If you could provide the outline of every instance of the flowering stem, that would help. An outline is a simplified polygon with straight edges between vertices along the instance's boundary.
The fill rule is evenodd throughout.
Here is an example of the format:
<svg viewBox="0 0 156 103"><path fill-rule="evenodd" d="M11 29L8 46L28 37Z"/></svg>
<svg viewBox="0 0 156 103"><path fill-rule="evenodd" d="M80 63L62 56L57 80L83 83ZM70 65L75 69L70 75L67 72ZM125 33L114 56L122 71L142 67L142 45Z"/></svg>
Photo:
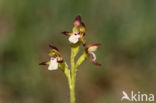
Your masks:
<svg viewBox="0 0 156 103"><path fill-rule="evenodd" d="M75 62L75 58L79 51L80 46L78 45L74 46L72 46L71 49L71 85L69 86L70 90L70 103L76 103L76 96L75 92L76 84L76 71Z"/></svg>
<svg viewBox="0 0 156 103"><path fill-rule="evenodd" d="M51 58L50 57L50 61L48 61L40 63L40 65L49 65L48 68L48 70L57 70L58 68L59 67L64 73L68 81L69 88L70 92L70 103L76 103L76 89L75 91L76 85L76 73L80 65L87 59L92 63L99 66L102 64L100 64L95 61L96 59L96 55L94 53L98 48L101 45L99 44L91 44L87 46L85 46L86 42L84 39L84 38L86 31L85 24L81 21L81 17L79 16L77 16L74 21L74 26L72 30L72 32L61 32L64 34L70 37L67 39L70 41L71 51L71 56L70 60L71 64L71 68L68 68L68 66L62 57L59 51L55 46L51 45L48 46L52 49L48 53ZM83 54L79 57L77 61L75 63L75 58L79 52L80 46L82 44L83 44L84 50ZM91 57L93 58L90 58Z"/></svg>
<svg viewBox="0 0 156 103"><path fill-rule="evenodd" d="M67 66L63 63L61 64L60 65L61 69L64 73L68 81L68 84L70 88L71 86L71 76L70 71Z"/></svg>
<svg viewBox="0 0 156 103"><path fill-rule="evenodd" d="M70 103L76 103L76 97L75 93L76 79L76 71L74 70L72 70L72 76L71 81L70 94ZM73 67L73 69L74 69L74 68Z"/></svg>
<svg viewBox="0 0 156 103"><path fill-rule="evenodd" d="M84 52L79 58L76 63L75 65L76 71L80 65L86 60L87 56L88 55Z"/></svg>
<svg viewBox="0 0 156 103"><path fill-rule="evenodd" d="M72 70L71 75L72 73L71 84L72 84L70 90L70 103L76 103L76 97L75 93L76 83L76 72L80 64L81 64L85 61L86 55L85 53L83 54L82 55L78 60L76 64L75 63L74 58L75 60L75 56L71 55L71 68Z"/></svg>

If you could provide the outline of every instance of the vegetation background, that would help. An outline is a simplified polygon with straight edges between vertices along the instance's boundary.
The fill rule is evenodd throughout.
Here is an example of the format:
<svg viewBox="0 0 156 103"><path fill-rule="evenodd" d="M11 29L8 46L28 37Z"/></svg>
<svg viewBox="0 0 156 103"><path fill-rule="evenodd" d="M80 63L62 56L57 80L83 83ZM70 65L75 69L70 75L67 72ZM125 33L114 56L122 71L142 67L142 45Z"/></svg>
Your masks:
<svg viewBox="0 0 156 103"><path fill-rule="evenodd" d="M60 50L67 63L69 64L70 49L68 39L60 33L65 30L70 31L73 25L73 20L77 15L81 15L84 22L85 22L87 29L87 34L86 36L87 44L92 43L100 43L102 44L101 48L97 51L97 61L103 64L101 67L94 66L90 62L86 61L80 68L77 79L77 103L121 103L122 92L124 89L128 94L132 90L136 92L139 91L142 93L151 93L156 94L156 33L155 34L156 26L156 0L81 0L0 0L0 103L69 103L69 95L67 82L64 75L60 70L51 72L47 70L47 67L37 65L42 61L49 59L47 53L49 49L48 45L51 44L56 45Z"/></svg>

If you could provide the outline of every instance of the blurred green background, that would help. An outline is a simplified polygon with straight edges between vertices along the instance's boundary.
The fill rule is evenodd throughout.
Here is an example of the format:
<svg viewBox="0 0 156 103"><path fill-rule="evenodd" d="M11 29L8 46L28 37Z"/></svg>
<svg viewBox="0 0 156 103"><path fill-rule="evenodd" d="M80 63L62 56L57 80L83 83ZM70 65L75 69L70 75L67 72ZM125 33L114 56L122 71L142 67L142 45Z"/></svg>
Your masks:
<svg viewBox="0 0 156 103"><path fill-rule="evenodd" d="M84 22L85 22L87 29L87 34L86 36L87 44L92 43L101 43L102 45L100 49L96 53L98 62L102 63L101 67L94 66L87 60L80 68L77 79L77 103L121 103L122 92L123 90L129 93L132 89L136 92L139 91L143 93L151 93L156 94L156 36L155 32L156 28L156 0L82 0L0 0L0 103L69 103L69 98L68 85L64 75L60 70L51 72L47 70L47 67L37 65L41 62L49 59L47 53L49 49L48 45L52 44L58 47L69 65L70 48L69 45L68 38L61 34L62 31L71 31L74 19L77 15L81 15Z"/></svg>

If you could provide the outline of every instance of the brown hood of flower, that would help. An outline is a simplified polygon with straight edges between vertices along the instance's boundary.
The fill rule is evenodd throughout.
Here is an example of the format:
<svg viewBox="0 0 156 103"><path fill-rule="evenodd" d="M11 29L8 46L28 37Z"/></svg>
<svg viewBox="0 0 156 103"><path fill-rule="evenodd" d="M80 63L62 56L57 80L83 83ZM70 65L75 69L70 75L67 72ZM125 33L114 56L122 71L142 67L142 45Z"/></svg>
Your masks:
<svg viewBox="0 0 156 103"><path fill-rule="evenodd" d="M63 59L58 49L59 48L54 47L56 46L50 45L48 46L52 49L50 51L49 49L48 55L51 56L52 56L56 58L57 57L58 62L63 62Z"/></svg>
<svg viewBox="0 0 156 103"><path fill-rule="evenodd" d="M86 53L90 52L88 50L93 47L96 47L96 51L98 49L101 44L91 44L87 45L85 49Z"/></svg>
<svg viewBox="0 0 156 103"><path fill-rule="evenodd" d="M84 23L82 23L79 27L80 34L83 36L84 36L86 32L86 28Z"/></svg>
<svg viewBox="0 0 156 103"><path fill-rule="evenodd" d="M77 16L74 20L74 27L77 27L81 25L81 16Z"/></svg>

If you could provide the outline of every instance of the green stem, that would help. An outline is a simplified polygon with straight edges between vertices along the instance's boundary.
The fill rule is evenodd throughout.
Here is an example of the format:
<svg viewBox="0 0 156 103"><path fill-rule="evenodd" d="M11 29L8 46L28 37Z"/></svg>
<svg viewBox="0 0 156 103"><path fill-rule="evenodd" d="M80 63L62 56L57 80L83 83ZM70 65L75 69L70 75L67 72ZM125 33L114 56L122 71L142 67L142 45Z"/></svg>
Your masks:
<svg viewBox="0 0 156 103"><path fill-rule="evenodd" d="M76 91L75 93L76 83L76 72L79 66L85 61L86 57L87 56L85 52L80 56L75 65L75 58L79 51L80 46L75 46L77 47L72 47L71 50L71 59L70 57L71 61L71 72L68 68L68 66L66 66L66 63L63 63L59 64L59 65L61 69L64 73L68 81L69 88L70 92L70 103L76 103L76 93L75 95Z"/></svg>
<svg viewBox="0 0 156 103"><path fill-rule="evenodd" d="M61 69L64 73L67 79L69 87L71 87L72 83L71 85L71 74L69 69L67 68L69 67L65 67L67 66L63 63L64 64L60 64Z"/></svg>
<svg viewBox="0 0 156 103"><path fill-rule="evenodd" d="M77 70L80 65L86 60L87 56L88 55L84 52L79 58L77 61L75 65L75 69Z"/></svg>
<svg viewBox="0 0 156 103"><path fill-rule="evenodd" d="M76 103L76 96L75 92L76 84L76 71L75 62L75 58L78 53L80 48L80 44L79 43L75 45L71 45L71 84L69 88L70 88L70 103Z"/></svg>
<svg viewBox="0 0 156 103"><path fill-rule="evenodd" d="M79 66L85 61L86 55L84 52L83 54L78 60L76 64L75 63L74 58L75 60L75 56L71 55L71 67L72 73L71 71L72 75L71 82L72 84L70 90L70 103L76 103L76 97L75 93L76 83L76 72Z"/></svg>
<svg viewBox="0 0 156 103"><path fill-rule="evenodd" d="M76 97L75 92L75 88L76 84L75 86L76 82L76 72L74 73L72 73L72 78L70 90L70 103L76 103Z"/></svg>
<svg viewBox="0 0 156 103"><path fill-rule="evenodd" d="M71 80L71 76L70 72L68 68L67 69L66 67L64 72L68 81L69 89L72 85Z"/></svg>
<svg viewBox="0 0 156 103"><path fill-rule="evenodd" d="M70 103L76 103L76 99L75 90L76 76L75 65L75 55L73 49L71 51L71 73L72 77L71 80L70 93Z"/></svg>

